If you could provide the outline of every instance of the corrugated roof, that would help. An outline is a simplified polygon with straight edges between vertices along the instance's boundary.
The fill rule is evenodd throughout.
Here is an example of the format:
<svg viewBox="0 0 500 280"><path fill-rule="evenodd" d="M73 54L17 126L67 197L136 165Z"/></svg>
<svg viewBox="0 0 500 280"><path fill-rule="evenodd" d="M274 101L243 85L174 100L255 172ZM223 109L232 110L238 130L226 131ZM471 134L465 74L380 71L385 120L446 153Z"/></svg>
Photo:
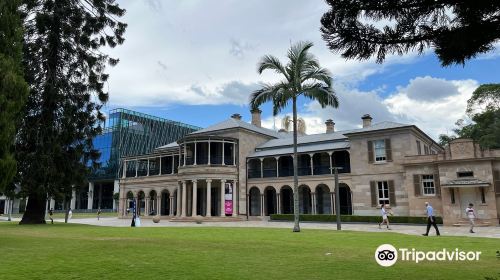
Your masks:
<svg viewBox="0 0 500 280"><path fill-rule="evenodd" d="M154 150L157 150L172 148L175 148L179 146L177 142L173 142L171 143L170 143L166 145L158 147Z"/></svg>
<svg viewBox="0 0 500 280"><path fill-rule="evenodd" d="M411 125L398 123L394 122L385 121L383 122L377 123L364 128L356 129L348 131L343 132L343 134L347 135L348 134L360 133L374 131L378 130L391 129L395 128L408 127L413 126Z"/></svg>
<svg viewBox="0 0 500 280"><path fill-rule="evenodd" d="M223 130L235 128L241 128L256 132L262 134L270 136L276 138L287 137L277 132L266 128L258 127L249 123L239 120L231 118L224 121L208 127L194 132L188 135L194 135Z"/></svg>
<svg viewBox="0 0 500 280"><path fill-rule="evenodd" d="M299 136L297 138L297 143L300 144L331 141L343 139L347 139L347 137L340 132L332 132L334 133L329 133L315 134ZM273 139L264 143L257 147L257 149L262 149L281 146L288 146L293 145L293 137L287 136L289 137L277 139Z"/></svg>
<svg viewBox="0 0 500 280"><path fill-rule="evenodd" d="M347 149L350 147L350 143L346 140L347 141L339 141L335 142L314 144L304 145L298 146L297 149L298 153L306 153L316 151L328 151L342 149ZM283 147L281 148L275 148L271 149L259 150L248 156L250 157L254 157L273 156L287 154L293 154L293 147Z"/></svg>

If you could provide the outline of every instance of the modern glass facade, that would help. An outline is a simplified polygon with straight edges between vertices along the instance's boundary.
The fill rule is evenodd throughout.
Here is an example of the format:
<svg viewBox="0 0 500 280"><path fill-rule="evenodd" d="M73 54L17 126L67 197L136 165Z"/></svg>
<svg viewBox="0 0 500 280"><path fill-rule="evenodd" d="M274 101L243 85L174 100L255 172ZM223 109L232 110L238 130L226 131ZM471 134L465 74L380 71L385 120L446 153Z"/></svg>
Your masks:
<svg viewBox="0 0 500 280"><path fill-rule="evenodd" d="M120 158L127 156L132 156L150 153L156 148L173 142L192 132L202 128L190 125L157 117L142 113L130 110L118 108L110 111L103 134L95 138L93 143L95 148L101 152L101 156L99 161L101 166L90 175L89 181L113 180L118 178L121 171L121 163Z"/></svg>

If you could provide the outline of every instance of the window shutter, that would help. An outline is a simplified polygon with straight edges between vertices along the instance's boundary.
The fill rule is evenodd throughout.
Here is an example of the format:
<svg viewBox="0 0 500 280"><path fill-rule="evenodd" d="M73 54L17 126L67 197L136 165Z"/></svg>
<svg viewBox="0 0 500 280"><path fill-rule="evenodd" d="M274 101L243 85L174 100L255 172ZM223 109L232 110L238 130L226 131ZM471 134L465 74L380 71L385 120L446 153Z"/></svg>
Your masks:
<svg viewBox="0 0 500 280"><path fill-rule="evenodd" d="M441 194L441 190L440 183L439 174L435 173L437 174L433 174L434 184L435 190L435 194L438 196L442 195Z"/></svg>
<svg viewBox="0 0 500 280"><path fill-rule="evenodd" d="M421 195L421 175L417 174L415 174L413 175L414 189L414 195L417 197Z"/></svg>
<svg viewBox="0 0 500 280"><path fill-rule="evenodd" d="M373 145L373 141L369 141L367 142L368 146L368 161L369 163L373 163L374 161L374 154Z"/></svg>
<svg viewBox="0 0 500 280"><path fill-rule="evenodd" d="M374 181L370 181L371 197L371 199L372 207L376 207L378 206L377 197L377 191L376 182Z"/></svg>
<svg viewBox="0 0 500 280"><path fill-rule="evenodd" d="M500 170L493 170L493 175L494 185L495 193L496 195L500 195Z"/></svg>
<svg viewBox="0 0 500 280"><path fill-rule="evenodd" d="M389 197L389 204L393 207L397 205L396 201L395 188L393 179L388 181Z"/></svg>
<svg viewBox="0 0 500 280"><path fill-rule="evenodd" d="M385 139L385 143L386 157L386 161L388 161L388 162L393 160L392 158L392 154L391 143L390 139Z"/></svg>

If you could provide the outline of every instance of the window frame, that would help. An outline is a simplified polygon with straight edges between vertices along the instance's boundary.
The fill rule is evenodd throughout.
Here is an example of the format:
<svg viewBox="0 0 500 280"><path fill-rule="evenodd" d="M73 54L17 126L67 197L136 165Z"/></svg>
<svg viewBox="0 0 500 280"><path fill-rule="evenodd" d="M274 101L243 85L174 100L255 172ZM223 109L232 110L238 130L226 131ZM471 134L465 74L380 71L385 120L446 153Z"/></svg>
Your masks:
<svg viewBox="0 0 500 280"><path fill-rule="evenodd" d="M385 139L381 139L377 140L374 140L373 143L373 149L374 159L374 163L383 163L387 162L387 155ZM382 150L383 148L383 157L382 154L380 154L378 156L377 151L378 151ZM377 147L377 143L381 144L382 147Z"/></svg>
<svg viewBox="0 0 500 280"><path fill-rule="evenodd" d="M377 186L377 199L378 205L383 205L381 204L389 205L390 207L390 202L389 185L388 181L378 181L376 182ZM381 191L384 197L380 197L380 195Z"/></svg>
<svg viewBox="0 0 500 280"><path fill-rule="evenodd" d="M421 192L422 196L436 196L436 186L433 174L424 174L422 175L421 176ZM431 189L434 191L431 193L426 193L426 188L427 190Z"/></svg>

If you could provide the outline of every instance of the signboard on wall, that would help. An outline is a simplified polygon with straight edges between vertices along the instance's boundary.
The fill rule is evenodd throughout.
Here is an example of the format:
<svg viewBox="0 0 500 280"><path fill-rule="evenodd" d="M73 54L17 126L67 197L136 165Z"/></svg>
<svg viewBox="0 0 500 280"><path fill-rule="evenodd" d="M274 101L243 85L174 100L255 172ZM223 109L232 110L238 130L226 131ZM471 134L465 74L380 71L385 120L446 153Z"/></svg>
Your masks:
<svg viewBox="0 0 500 280"><path fill-rule="evenodd" d="M233 211L233 203L232 199L233 193L233 184L232 182L229 182L225 183L225 189L224 187L225 193L224 197L225 199L225 214L228 215L232 215Z"/></svg>

